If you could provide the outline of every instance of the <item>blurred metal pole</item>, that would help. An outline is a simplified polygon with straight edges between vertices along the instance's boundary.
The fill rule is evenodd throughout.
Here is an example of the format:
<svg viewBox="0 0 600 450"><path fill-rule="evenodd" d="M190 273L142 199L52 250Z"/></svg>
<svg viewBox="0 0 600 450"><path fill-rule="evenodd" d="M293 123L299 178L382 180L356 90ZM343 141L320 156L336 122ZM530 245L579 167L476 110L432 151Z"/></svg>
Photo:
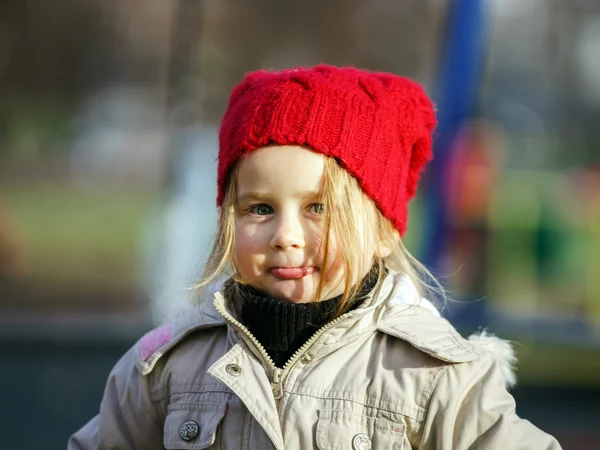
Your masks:
<svg viewBox="0 0 600 450"><path fill-rule="evenodd" d="M174 8L171 32L170 53L169 55L167 87L167 107L171 110L183 99L188 91L185 80L193 70L194 61L197 54L202 28L202 8L203 2L200 0L178 0Z"/></svg>
<svg viewBox="0 0 600 450"><path fill-rule="evenodd" d="M170 47L167 66L166 95L166 104L169 138L168 142L169 149L169 162L170 166L168 184L172 183L174 169L177 150L177 135L178 129L193 124L194 114L183 105L192 103L194 95L192 82L195 64L198 56L198 47L202 30L202 12L203 2L199 0L177 0L174 9L171 30Z"/></svg>
<svg viewBox="0 0 600 450"><path fill-rule="evenodd" d="M448 16L440 60L436 100L439 124L436 131L434 146L434 158L426 173L426 180L424 184L421 259L427 267L437 272L440 267L442 257L447 248L448 230L448 215L446 209L446 199L447 173L454 141L462 124L473 116L477 100L477 95L487 44L488 15L486 8L486 0L454 0L448 10Z"/></svg>

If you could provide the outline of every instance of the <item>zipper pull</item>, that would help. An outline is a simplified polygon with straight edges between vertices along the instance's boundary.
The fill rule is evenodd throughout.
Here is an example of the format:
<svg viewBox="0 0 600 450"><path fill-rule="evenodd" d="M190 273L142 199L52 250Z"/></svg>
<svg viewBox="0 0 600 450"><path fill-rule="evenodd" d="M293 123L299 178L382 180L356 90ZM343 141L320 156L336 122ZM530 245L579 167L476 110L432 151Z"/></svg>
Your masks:
<svg viewBox="0 0 600 450"><path fill-rule="evenodd" d="M273 380L271 383L271 387L274 398L277 400L281 399L283 395L282 378L282 369L276 368L274 372L274 375Z"/></svg>

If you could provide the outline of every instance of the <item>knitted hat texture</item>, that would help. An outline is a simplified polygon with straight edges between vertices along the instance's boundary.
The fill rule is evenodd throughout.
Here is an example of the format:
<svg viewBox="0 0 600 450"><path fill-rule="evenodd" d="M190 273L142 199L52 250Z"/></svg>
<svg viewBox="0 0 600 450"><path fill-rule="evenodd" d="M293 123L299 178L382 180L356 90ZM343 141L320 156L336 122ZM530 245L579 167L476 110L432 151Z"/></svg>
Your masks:
<svg viewBox="0 0 600 450"><path fill-rule="evenodd" d="M222 206L230 172L237 160L256 149L270 145L301 145L333 158L356 179L363 190L376 204L382 213L403 236L407 226L407 209L409 201L414 197L421 172L432 156L432 133L436 123L434 106L422 87L415 81L389 73L374 72L348 67L339 68L331 66L320 65L312 68L301 68L278 71L259 71L248 74L232 91L219 133L218 178L217 206Z"/></svg>

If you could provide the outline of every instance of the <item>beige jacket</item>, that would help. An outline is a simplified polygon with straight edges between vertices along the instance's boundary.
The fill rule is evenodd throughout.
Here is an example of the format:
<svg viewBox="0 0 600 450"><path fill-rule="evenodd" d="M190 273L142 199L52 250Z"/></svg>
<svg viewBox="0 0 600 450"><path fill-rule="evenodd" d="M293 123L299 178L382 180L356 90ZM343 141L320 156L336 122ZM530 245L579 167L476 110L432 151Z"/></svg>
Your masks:
<svg viewBox="0 0 600 450"><path fill-rule="evenodd" d="M515 402L506 387L514 382L512 371L513 356L510 345L496 338L483 335L463 339L427 300L420 299L406 277L391 273L384 282L379 296L325 326L301 348L283 369L276 368L260 345L237 320L219 291L202 314L197 312L147 334L118 363L109 377L99 414L71 438L67 449L144 449L287 449L396 449L561 449L557 441L515 414Z"/></svg>

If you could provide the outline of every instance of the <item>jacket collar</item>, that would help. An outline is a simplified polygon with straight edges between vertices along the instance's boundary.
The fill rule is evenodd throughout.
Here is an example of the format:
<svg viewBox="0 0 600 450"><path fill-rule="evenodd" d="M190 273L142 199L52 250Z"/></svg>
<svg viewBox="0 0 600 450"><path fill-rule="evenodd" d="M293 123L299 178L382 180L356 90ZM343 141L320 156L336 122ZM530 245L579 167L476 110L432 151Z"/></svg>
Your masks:
<svg viewBox="0 0 600 450"><path fill-rule="evenodd" d="M392 285L388 298L381 301L385 310L377 326L378 330L392 336L402 339L421 351L443 361L454 363L468 362L477 359L478 355L474 350L473 345L463 338L447 320L441 317L440 311L427 299L420 296L416 288L408 276L393 272L387 281Z"/></svg>
<svg viewBox="0 0 600 450"><path fill-rule="evenodd" d="M397 273L392 275L394 280L389 298L383 301L386 306L385 313L381 315L382 319L378 324L378 330L405 341L421 351L443 361L451 363L458 363L474 361L483 353L491 354L495 359L502 374L507 388L513 387L516 383L515 367L517 359L511 342L497 337L483 330L471 335L465 340L446 319L442 318L438 309L426 299L420 297L416 289L408 277Z"/></svg>
<svg viewBox="0 0 600 450"><path fill-rule="evenodd" d="M337 341L346 341L356 335L371 331L377 330L405 341L421 351L443 361L454 363L471 361L478 358L478 354L471 343L460 335L448 321L441 317L437 308L428 300L420 297L416 288L407 276L390 270L380 288L366 299L360 307L345 315L345 319L329 331L328 342ZM223 294L222 283L213 292L214 302L207 302L187 308L180 317L147 333L137 344L137 364L143 375L150 373L158 360L187 336L198 331L226 325L226 321L215 306L224 309L236 319L236 312L229 308Z"/></svg>

